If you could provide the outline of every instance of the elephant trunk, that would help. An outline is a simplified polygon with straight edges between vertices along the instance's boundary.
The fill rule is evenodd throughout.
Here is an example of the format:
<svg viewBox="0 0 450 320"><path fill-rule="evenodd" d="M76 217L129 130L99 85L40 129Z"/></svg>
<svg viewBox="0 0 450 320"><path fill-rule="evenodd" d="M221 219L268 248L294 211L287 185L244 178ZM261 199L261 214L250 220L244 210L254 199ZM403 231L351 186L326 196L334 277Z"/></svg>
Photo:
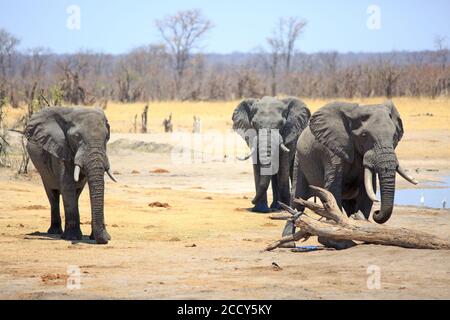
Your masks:
<svg viewBox="0 0 450 320"><path fill-rule="evenodd" d="M376 171L378 175L380 188L381 200L380 210L375 211L373 217L374 221L380 224L387 222L391 216L394 207L395 187L396 170L398 166L397 158L393 149L388 150L383 150L379 152L376 158L377 163L376 167Z"/></svg>
<svg viewBox="0 0 450 320"><path fill-rule="evenodd" d="M259 179L257 185L256 195L252 202L254 204L256 204L263 199L266 194L271 181L272 175L271 170L272 172L272 152L271 148L272 146L270 133L268 133L267 136L263 135L258 135L258 165L258 169L261 171L258 173Z"/></svg>
<svg viewBox="0 0 450 320"><path fill-rule="evenodd" d="M104 184L105 186L104 178L105 168L102 159L98 156L94 157L90 157L88 164L86 166L86 171L89 189L90 197L92 220L92 229L95 240L99 244L107 244L109 239L106 231L104 217Z"/></svg>

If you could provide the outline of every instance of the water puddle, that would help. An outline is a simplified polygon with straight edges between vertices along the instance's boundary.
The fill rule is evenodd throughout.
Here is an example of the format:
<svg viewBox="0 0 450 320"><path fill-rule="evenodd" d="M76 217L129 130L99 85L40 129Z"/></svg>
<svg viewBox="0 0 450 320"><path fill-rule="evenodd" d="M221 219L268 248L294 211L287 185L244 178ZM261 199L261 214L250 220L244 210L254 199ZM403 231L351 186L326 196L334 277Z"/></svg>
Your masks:
<svg viewBox="0 0 450 320"><path fill-rule="evenodd" d="M444 181L437 183L425 183L424 188L412 189L396 189L395 198L395 204L399 205L403 205L422 206L434 208L443 208L443 201L447 202L446 203L446 208L450 208L450 177L445 177Z"/></svg>

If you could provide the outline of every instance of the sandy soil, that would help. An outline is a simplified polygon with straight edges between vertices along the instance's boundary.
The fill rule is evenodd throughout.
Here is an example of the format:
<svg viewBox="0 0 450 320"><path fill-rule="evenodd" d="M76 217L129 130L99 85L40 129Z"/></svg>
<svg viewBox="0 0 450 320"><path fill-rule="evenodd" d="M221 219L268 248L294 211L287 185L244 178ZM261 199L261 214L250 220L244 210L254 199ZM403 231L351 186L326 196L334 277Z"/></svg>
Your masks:
<svg viewBox="0 0 450 320"><path fill-rule="evenodd" d="M266 245L279 237L285 222L247 211L253 194L253 178L250 162L237 162L233 160L236 152L226 147L214 156L205 156L186 162L174 161L172 151L177 142L170 135L113 133L110 145L110 161L120 182L115 184L108 180L106 188L105 211L107 226L113 240L106 246L95 245L85 236L90 234L90 211L87 188L80 199L83 239L78 242L65 241L45 234L50 222L49 205L38 174L32 169L28 176L17 176L12 169L0 168L0 299L98 299L119 298L158 299L162 298L211 299L365 299L450 298L450 251L417 250L369 245L362 245L343 251L321 251L306 253L293 253L288 249L260 252ZM436 182L449 175L450 134L439 120L417 130L410 129L399 146L398 153L404 167L409 168L421 182ZM448 238L450 231L450 211L409 207L396 207L389 225L433 232ZM381 289L369 289L367 284L372 266L380 269ZM405 117L407 126L433 120L414 116L418 111L412 108ZM71 290L71 265L80 270L80 288ZM398 178L398 188L411 188L408 184ZM239 153L246 150L240 141L235 145ZM317 245L316 238L311 238L304 245ZM227 117L221 118L219 128L225 128ZM272 265L273 261L283 269L276 271ZM158 202L169 207L148 206ZM192 116L186 116L186 129ZM112 128L117 116L111 115Z"/></svg>
<svg viewBox="0 0 450 320"><path fill-rule="evenodd" d="M49 207L38 174L32 170L30 176L18 177L9 169L0 170L0 247L0 298L12 299L93 298L254 298L258 299L287 298L301 299L360 298L393 299L414 298L450 298L450 253L445 251L416 250L368 245L362 245L342 252L328 251L305 253L292 253L287 248L268 253L259 252L265 245L279 237L284 222L269 219L267 215L253 214L247 211L252 195L252 176L250 164L215 160L194 164L173 164L170 153L146 152L111 148L111 162L121 182L117 184L108 181L106 196L106 220L113 239L106 247L93 244L86 238L79 242L64 241L45 234L49 224ZM450 230L450 211L401 207L397 207L389 224L435 232L447 237ZM417 178L436 182L448 168L443 160L420 160L407 158L405 162L423 169L430 167L437 168L440 172L419 170ZM367 289L367 270L373 264L381 269L381 290ZM81 199L82 230L86 236L90 233L89 203L86 190ZM81 288L72 290L67 288L69 266L78 266L81 273ZM158 141L162 144L163 137L123 135L113 135L112 142L120 139ZM154 202L168 203L170 208L148 206ZM276 263L283 269L275 272L272 262ZM217 172L217 179L210 178L211 172ZM317 244L316 239L311 239L305 244Z"/></svg>

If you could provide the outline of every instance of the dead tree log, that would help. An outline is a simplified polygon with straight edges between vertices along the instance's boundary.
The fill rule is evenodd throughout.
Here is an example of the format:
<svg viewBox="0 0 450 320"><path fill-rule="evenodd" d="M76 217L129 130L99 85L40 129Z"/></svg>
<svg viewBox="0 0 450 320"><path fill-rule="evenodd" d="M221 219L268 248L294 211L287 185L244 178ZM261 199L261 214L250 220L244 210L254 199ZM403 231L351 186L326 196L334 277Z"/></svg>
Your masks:
<svg viewBox="0 0 450 320"><path fill-rule="evenodd" d="M425 232L377 224L364 220L357 220L350 218L340 210L332 194L324 189L316 187L311 187L315 195L319 197L322 202L322 205L302 199L295 199L294 202L298 203L313 211L318 215L327 219L325 220L317 220L305 213L300 213L293 209L285 205L282 206L293 215L297 215L295 226L301 229L292 236L286 237L268 246L265 250L270 251L289 241L297 241L313 235L334 240L345 240L358 241L373 244L396 246L407 248L426 249L450 249L450 241Z"/></svg>

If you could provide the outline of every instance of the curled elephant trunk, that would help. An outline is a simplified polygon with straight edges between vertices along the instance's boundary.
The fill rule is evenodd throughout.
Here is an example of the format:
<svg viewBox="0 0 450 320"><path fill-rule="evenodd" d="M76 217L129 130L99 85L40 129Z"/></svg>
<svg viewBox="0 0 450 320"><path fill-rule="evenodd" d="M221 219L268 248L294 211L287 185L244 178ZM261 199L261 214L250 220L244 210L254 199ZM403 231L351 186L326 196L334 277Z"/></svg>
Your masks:
<svg viewBox="0 0 450 320"><path fill-rule="evenodd" d="M392 214L394 205L395 190L395 186L396 170L398 166L397 158L395 154L392 150L391 152L385 152L380 155L382 160L378 160L377 164L376 169L379 179L380 191L381 197L381 201L380 210L375 211L373 217L374 221L380 224L387 222L390 218Z"/></svg>
<svg viewBox="0 0 450 320"><path fill-rule="evenodd" d="M101 160L91 160L89 164L86 167L86 172L88 180L89 191L90 195L91 210L92 220L92 228L93 234L95 239L98 244L107 244L109 239L109 235L106 231L104 217L104 177L105 169Z"/></svg>

